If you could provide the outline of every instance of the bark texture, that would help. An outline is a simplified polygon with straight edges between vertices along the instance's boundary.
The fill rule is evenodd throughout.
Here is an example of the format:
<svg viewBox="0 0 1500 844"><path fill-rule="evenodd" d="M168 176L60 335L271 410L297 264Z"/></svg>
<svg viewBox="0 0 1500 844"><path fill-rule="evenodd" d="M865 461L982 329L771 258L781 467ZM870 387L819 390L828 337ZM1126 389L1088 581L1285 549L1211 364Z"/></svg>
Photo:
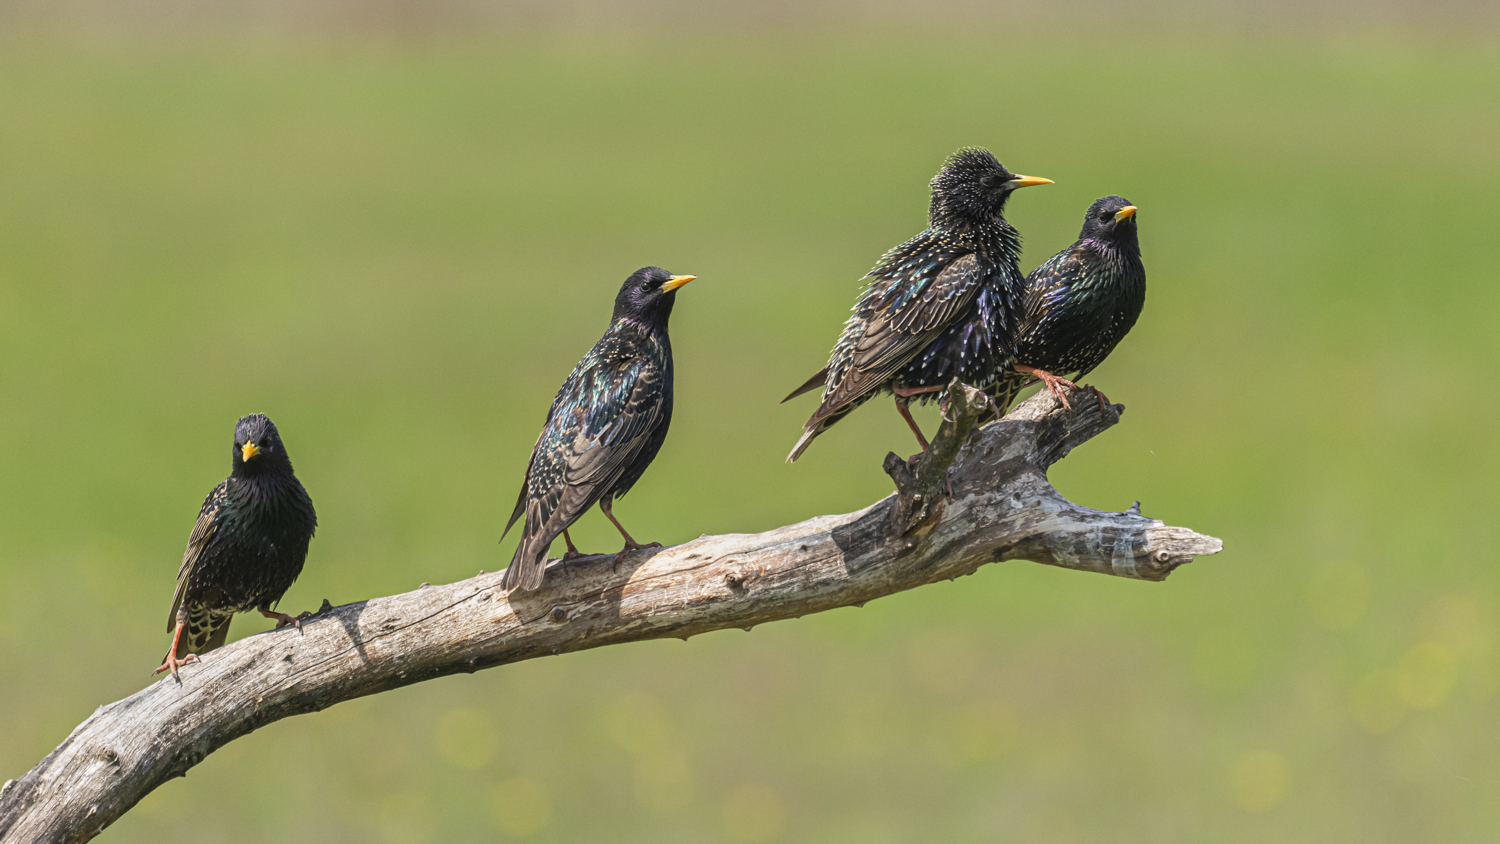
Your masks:
<svg viewBox="0 0 1500 844"><path fill-rule="evenodd" d="M858 512L820 517L764 533L708 536L675 547L632 553L615 569L612 555L596 555L552 568L542 589L508 598L500 589L500 573L336 607L328 605L301 626L246 637L182 669L180 682L166 677L124 700L102 706L32 770L0 789L0 842L81 842L92 838L158 786L190 769L224 744L280 719L441 676L593 647L756 625L850 605L973 572L986 563L1016 559L1143 580L1161 581L1180 565L1222 549L1220 540L1141 516L1137 506L1122 514L1088 509L1065 500L1047 481L1046 468L1119 420L1123 406L1104 407L1082 394L1069 411L1044 391L1017 407L1005 419L975 428L991 406L983 393L954 384L944 420L927 456L913 468L892 454L885 463L899 491Z"/></svg>

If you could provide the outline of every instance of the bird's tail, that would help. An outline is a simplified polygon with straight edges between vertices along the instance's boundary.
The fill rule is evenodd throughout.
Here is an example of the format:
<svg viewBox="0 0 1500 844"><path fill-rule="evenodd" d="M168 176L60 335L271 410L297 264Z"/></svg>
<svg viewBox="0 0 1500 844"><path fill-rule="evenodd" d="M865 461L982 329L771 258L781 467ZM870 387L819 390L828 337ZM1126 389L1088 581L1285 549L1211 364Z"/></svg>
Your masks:
<svg viewBox="0 0 1500 844"><path fill-rule="evenodd" d="M996 418L1004 417L1009 408L1021 391L1038 379L1018 372L1008 370L1003 373L998 381L987 390L994 401Z"/></svg>
<svg viewBox="0 0 1500 844"><path fill-rule="evenodd" d="M807 427L803 434L797 442L787 458L786 462L791 463L795 462L802 454L810 444L812 440L825 430L826 426L818 424Z"/></svg>
<svg viewBox="0 0 1500 844"><path fill-rule="evenodd" d="M201 608L195 608L188 611L184 629L181 636L177 639L174 657L181 662L189 653L201 656L224 645L233 616L233 612L217 612Z"/></svg>
<svg viewBox="0 0 1500 844"><path fill-rule="evenodd" d="M502 580L502 587L507 591L533 591L542 585L546 565L547 555L551 542L550 538L541 542L541 537L523 536L510 565L506 570Z"/></svg>
<svg viewBox="0 0 1500 844"><path fill-rule="evenodd" d="M806 424L803 434L787 458L788 463L795 462L814 439L869 399L869 394L856 398L835 409L831 409L825 404L821 404Z"/></svg>
<svg viewBox="0 0 1500 844"><path fill-rule="evenodd" d="M826 366L810 378L802 385L780 401L784 403L803 394L819 388L825 385L828 371L828 367Z"/></svg>

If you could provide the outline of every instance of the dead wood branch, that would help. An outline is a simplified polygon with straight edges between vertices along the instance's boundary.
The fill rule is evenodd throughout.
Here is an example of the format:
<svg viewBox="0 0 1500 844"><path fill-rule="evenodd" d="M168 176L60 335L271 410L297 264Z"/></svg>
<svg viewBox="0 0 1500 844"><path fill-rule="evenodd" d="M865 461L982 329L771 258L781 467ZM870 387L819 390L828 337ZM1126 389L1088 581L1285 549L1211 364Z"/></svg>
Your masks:
<svg viewBox="0 0 1500 844"><path fill-rule="evenodd" d="M182 775L221 746L274 721L437 677L598 646L751 626L851 605L973 572L986 563L1015 559L1157 582L1196 556L1218 553L1221 541L1141 516L1137 507L1123 513L1096 511L1068 502L1050 486L1045 470L1076 447L1116 423L1122 407L1077 400L1070 412L1044 391L1013 410L1005 419L975 429L988 397L969 388L952 389L946 418L927 455L913 470L897 457L886 464L900 491L856 513L820 517L764 533L708 536L674 547L632 554L616 569L609 554L554 566L543 589L509 598L500 592L497 573L323 610L302 626L246 637L183 669L180 683L167 677L130 697L100 708L30 772L0 789L0 844L87 841L165 781Z"/></svg>

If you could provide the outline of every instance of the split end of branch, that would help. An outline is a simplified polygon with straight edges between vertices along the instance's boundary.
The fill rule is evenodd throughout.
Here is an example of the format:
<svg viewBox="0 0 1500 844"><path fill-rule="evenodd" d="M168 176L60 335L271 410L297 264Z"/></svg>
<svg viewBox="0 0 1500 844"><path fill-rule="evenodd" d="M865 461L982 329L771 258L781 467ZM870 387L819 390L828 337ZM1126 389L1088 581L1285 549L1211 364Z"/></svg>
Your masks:
<svg viewBox="0 0 1500 844"><path fill-rule="evenodd" d="M898 503L892 513L892 528L897 535L907 535L939 519L945 502L952 494L948 472L980 420L994 409L994 401L984 391L962 383L956 378L949 383L943 402L943 420L936 435L914 466L893 453L887 453L883 466L898 490Z"/></svg>

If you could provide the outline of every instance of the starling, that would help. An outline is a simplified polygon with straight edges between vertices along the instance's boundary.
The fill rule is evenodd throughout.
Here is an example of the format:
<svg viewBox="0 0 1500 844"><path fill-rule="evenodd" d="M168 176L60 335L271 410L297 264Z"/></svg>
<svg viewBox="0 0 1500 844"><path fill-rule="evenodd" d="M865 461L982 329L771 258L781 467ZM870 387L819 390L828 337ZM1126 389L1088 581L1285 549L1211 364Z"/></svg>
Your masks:
<svg viewBox="0 0 1500 844"><path fill-rule="evenodd" d="M928 227L914 238L887 252L867 276L868 283L832 352L828 366L782 401L823 386L822 400L787 460L795 461L814 438L877 393L889 390L924 452L928 444L906 407L914 396L925 402L955 379L981 387L993 384L1009 361L1020 308L1019 234L1003 217L1004 206L1014 189L1048 183L1052 180L1011 174L987 149L963 148L953 154L932 181Z"/></svg>
<svg viewBox="0 0 1500 844"><path fill-rule="evenodd" d="M277 619L277 629L308 616L294 617L271 610L300 574L317 523L311 498L297 478L276 427L263 413L243 417L236 424L231 474L207 496L191 534L180 569L168 626L174 642L158 671L170 670L175 677L179 666L223 645L234 613L256 609L265 617Z"/></svg>
<svg viewBox="0 0 1500 844"><path fill-rule="evenodd" d="M566 530L596 502L625 539L620 555L646 547L660 547L660 543L638 544L612 514L612 500L627 493L654 459L667 434L673 408L673 362L667 327L677 289L696 278L690 275L673 275L655 266L633 272L618 292L609 329L572 371L555 397L530 458L522 488L505 533L525 514L523 534L502 583L506 590L534 591L542 584L548 550L559 533L567 543L567 560L580 555Z"/></svg>
<svg viewBox="0 0 1500 844"><path fill-rule="evenodd" d="M1066 375L1081 379L1101 363L1134 325L1144 305L1146 279L1137 237L1136 207L1120 196L1112 195L1096 200L1088 209L1078 241L1034 269L1026 279L1023 316L1017 338L1014 370L1006 372L992 390L1001 415L1022 389L1040 379L1068 407L1066 391L1077 386ZM1102 406L1107 400L1101 392L1093 390Z"/></svg>

